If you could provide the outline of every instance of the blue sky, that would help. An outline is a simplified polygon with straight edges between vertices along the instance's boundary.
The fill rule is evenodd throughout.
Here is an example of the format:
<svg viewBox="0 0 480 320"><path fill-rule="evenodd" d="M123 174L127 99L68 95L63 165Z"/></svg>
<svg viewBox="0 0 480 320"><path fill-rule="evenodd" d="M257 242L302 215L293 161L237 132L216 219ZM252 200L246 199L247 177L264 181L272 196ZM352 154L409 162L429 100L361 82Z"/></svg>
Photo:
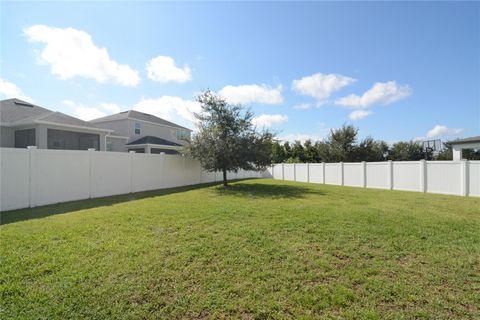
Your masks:
<svg viewBox="0 0 480 320"><path fill-rule="evenodd" d="M37 3L1 2L1 28L0 93L2 98L14 96L28 98L42 106L87 119L128 109L137 109L192 127L190 112L199 110L193 96L207 87L224 95L229 101L248 105L256 115L256 125L269 127L286 139L323 138L331 128L351 123L360 128L360 137L371 136L391 142L421 137L449 139L480 134L480 4L473 2L405 2L321 2L289 3L285 2L187 3L131 2Z"/></svg>

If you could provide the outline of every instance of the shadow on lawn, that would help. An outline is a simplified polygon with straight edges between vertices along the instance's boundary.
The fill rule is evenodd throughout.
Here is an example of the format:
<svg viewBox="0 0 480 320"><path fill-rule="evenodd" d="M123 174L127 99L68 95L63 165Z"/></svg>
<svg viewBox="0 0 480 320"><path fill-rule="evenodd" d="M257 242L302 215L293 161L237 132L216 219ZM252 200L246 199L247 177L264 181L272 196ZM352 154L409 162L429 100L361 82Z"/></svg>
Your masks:
<svg viewBox="0 0 480 320"><path fill-rule="evenodd" d="M245 197L270 198L276 199L281 198L303 198L307 195L311 194L320 195L325 195L325 192L302 186L296 185L271 184L267 183L249 183L247 184L237 183L235 184L231 184L227 187L219 186L213 189L220 195L237 196Z"/></svg>
<svg viewBox="0 0 480 320"><path fill-rule="evenodd" d="M221 182L213 182L215 183L210 183L156 190L106 197L81 200L61 203L42 206L33 208L29 208L0 212L0 225L3 225L26 220L35 219L76 211L104 206L108 206L120 203L147 198L156 196L165 195L193 190L221 184ZM251 179L244 179L241 181L249 180Z"/></svg>

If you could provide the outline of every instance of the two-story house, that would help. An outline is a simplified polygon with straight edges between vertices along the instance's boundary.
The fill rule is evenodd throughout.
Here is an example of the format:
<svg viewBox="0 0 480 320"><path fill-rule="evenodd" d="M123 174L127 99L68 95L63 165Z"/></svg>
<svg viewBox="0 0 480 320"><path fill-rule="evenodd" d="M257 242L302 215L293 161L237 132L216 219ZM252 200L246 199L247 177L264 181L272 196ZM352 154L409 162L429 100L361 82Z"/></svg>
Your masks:
<svg viewBox="0 0 480 320"><path fill-rule="evenodd" d="M91 124L97 127L112 130L114 131L106 136L106 151L134 151L138 153L156 153L177 154L189 143L192 130L152 115L132 110L130 110L89 121Z"/></svg>
<svg viewBox="0 0 480 320"><path fill-rule="evenodd" d="M90 123L60 112L56 112L22 100L16 99L8 99L0 101L0 147L15 148L25 148L29 146L35 146L40 149L86 150L93 148L97 150L105 151L106 141L106 136L113 133L112 129L98 127Z"/></svg>

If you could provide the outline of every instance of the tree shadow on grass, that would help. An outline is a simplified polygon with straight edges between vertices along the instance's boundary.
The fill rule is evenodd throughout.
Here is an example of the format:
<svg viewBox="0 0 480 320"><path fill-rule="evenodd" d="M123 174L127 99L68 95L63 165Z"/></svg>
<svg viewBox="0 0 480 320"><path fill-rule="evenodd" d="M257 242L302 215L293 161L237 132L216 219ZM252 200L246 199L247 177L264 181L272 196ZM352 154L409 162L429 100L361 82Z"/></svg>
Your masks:
<svg viewBox="0 0 480 320"><path fill-rule="evenodd" d="M0 225L4 225L16 222L34 219L37 219L54 215L72 212L82 210L105 206L110 206L115 204L137 200L152 197L188 191L221 184L221 182L215 182L213 183L199 184L195 185L148 191L114 196L73 201L48 205L32 208L28 208L8 211L0 212ZM243 179L247 181L251 179Z"/></svg>
<svg viewBox="0 0 480 320"><path fill-rule="evenodd" d="M311 194L318 195L325 195L325 191L310 188L305 186L262 183L250 183L246 184L238 183L230 184L228 187L218 186L214 189L216 193L220 195L244 197L263 198L281 199L282 198L303 198L307 195Z"/></svg>

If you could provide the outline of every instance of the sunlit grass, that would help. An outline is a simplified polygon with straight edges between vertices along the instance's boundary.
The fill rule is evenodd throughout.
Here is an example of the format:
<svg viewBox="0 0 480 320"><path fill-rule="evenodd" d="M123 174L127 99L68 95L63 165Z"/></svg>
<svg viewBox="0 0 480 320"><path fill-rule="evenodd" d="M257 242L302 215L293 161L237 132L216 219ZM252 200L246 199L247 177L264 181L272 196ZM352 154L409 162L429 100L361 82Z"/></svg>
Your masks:
<svg viewBox="0 0 480 320"><path fill-rule="evenodd" d="M82 201L2 214L0 280L0 319L143 319L226 318L256 319L287 318L396 319L425 318L434 319L459 318L474 319L480 312L480 199L406 192L341 187L267 180L250 180L234 183L228 190L216 185L199 188L180 188L175 190Z"/></svg>

